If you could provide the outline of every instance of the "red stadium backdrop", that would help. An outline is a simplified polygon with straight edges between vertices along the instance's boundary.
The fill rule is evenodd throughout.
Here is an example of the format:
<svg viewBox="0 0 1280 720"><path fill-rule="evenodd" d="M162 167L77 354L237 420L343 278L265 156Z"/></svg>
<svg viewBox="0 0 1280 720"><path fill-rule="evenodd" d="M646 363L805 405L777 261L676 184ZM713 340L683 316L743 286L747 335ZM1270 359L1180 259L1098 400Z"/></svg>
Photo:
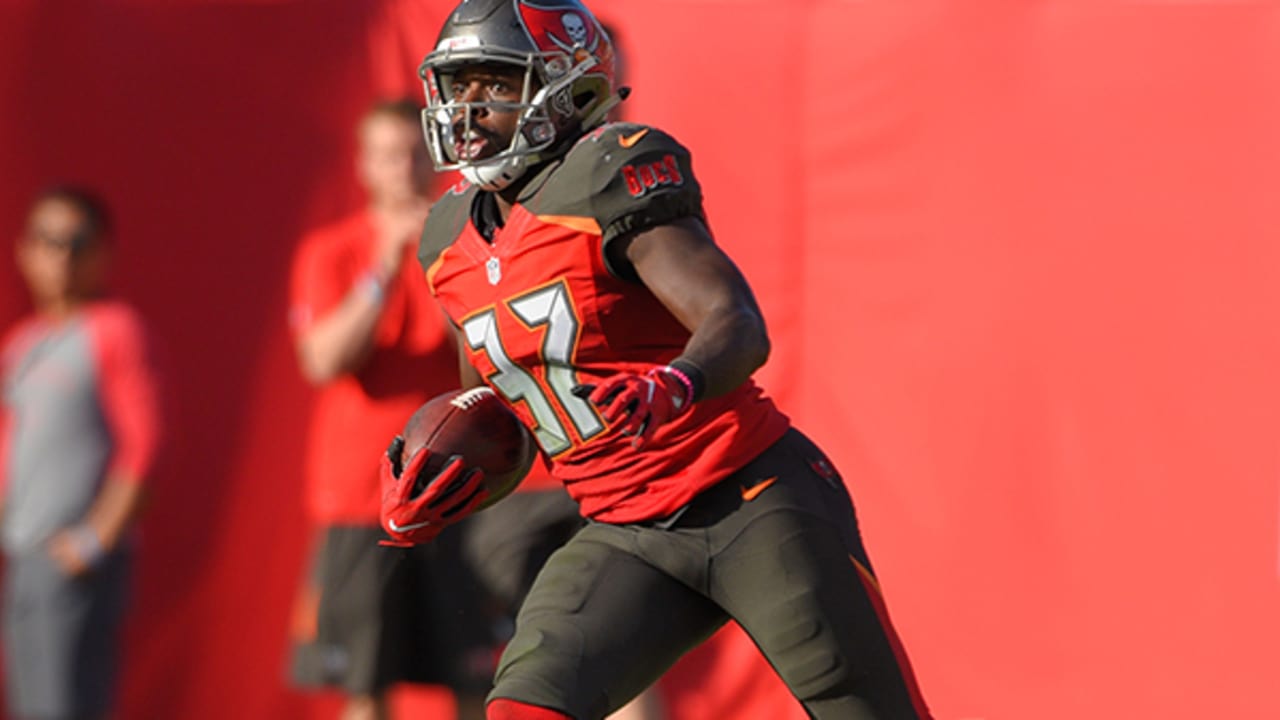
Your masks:
<svg viewBox="0 0 1280 720"><path fill-rule="evenodd" d="M873 0L598 0L596 9L625 36L634 117L669 129L693 148L716 235L752 279L771 325L775 349L762 381L843 466L892 609L940 720L1280 718L1280 557L1280 4L1274 0L1045 0L1037 3ZM53 178L100 186L119 214L118 289L146 312L161 340L171 396L169 452L149 516L124 676L122 718L299 718L332 716L333 699L299 696L284 683L285 627L305 548L297 459L309 400L286 336L284 305L288 258L301 231L349 211L359 200L351 174L352 121L375 95L419 91L413 72L444 14L445 2L6 1L0 4L0 234L15 236L31 193ZM801 717L783 691L741 668L763 667L740 636L731 634L681 666L666 686L678 720ZM27 304L10 262L0 270L0 321L10 322ZM401 700L420 717L448 716L447 702L428 691Z"/></svg>

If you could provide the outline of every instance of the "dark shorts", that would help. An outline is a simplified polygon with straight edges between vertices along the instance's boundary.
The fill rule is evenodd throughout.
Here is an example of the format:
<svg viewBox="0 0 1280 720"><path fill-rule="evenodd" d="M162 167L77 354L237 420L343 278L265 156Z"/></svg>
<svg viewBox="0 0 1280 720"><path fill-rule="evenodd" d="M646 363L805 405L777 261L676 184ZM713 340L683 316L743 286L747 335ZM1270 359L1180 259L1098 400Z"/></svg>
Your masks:
<svg viewBox="0 0 1280 720"><path fill-rule="evenodd" d="M39 551L24 555L10 556L6 560L3 621L7 702L13 718L103 717L111 706L118 665L118 637L127 602L131 556L127 551L107 554L96 568L78 578L67 577L45 553Z"/></svg>
<svg viewBox="0 0 1280 720"><path fill-rule="evenodd" d="M579 720L602 718L642 691L684 654L732 618L743 627L813 718L848 720L912 720L929 717L888 619L860 538L851 500L843 483L820 450L794 429L733 476L702 493L676 515L658 522L624 525L590 523L549 559L520 612L515 635L503 655L490 698L507 698L559 710Z"/></svg>
<svg viewBox="0 0 1280 720"><path fill-rule="evenodd" d="M496 603L485 595L477 578L460 556L465 522L444 533L432 544L410 548L391 548L377 544L386 537L379 527L337 526L328 528L314 560L313 581L321 588L315 641L294 646L292 676L299 685L339 687L352 696L378 694L395 682L442 684L461 692L482 693L490 688L494 659L500 646L494 630L500 622Z"/></svg>

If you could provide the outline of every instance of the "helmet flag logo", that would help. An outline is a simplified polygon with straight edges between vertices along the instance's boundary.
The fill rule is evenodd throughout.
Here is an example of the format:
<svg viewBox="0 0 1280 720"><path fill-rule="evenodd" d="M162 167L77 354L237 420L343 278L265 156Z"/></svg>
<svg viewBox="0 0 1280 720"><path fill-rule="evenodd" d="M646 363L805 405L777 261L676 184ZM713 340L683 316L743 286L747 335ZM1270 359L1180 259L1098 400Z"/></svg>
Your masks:
<svg viewBox="0 0 1280 720"><path fill-rule="evenodd" d="M535 42L543 51L550 52L561 51L574 58L574 48L580 48L591 54L596 54L599 44L600 33L596 27L594 20L574 11L565 12L560 9L544 9L522 2L520 8L521 14ZM603 61L607 58L598 58Z"/></svg>

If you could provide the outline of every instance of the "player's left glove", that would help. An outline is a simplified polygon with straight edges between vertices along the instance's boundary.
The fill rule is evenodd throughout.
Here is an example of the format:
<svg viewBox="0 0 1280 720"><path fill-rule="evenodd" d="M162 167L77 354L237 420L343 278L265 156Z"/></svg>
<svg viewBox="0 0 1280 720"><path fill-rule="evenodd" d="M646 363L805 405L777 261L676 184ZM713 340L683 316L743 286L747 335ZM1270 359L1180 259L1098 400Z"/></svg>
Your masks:
<svg viewBox="0 0 1280 720"><path fill-rule="evenodd" d="M426 467L431 453L425 449L416 450L405 466L401 467L404 439L397 435L380 461L380 482L382 493L380 516L382 527L392 539L380 544L403 547L430 542L445 528L470 515L490 496L484 484L484 472L478 468L466 469L460 456L453 456L436 472Z"/></svg>
<svg viewBox="0 0 1280 720"><path fill-rule="evenodd" d="M609 424L620 423L620 433L633 437L631 445L637 449L651 439L659 426L688 411L692 404L693 389L667 367L653 368L644 374L622 373L612 376L597 386L582 385L575 389L601 410L602 417Z"/></svg>

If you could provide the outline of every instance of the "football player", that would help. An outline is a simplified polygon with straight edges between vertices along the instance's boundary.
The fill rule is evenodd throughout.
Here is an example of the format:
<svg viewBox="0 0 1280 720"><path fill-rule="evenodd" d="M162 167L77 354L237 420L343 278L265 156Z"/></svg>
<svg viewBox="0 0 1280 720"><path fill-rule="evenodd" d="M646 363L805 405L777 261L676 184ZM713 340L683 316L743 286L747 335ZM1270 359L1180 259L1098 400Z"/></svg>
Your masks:
<svg viewBox="0 0 1280 720"><path fill-rule="evenodd" d="M612 44L593 15L578 0L464 0L451 14L419 70L427 89L424 129L437 168L459 170L465 178L432 208L418 252L432 292L457 330L464 384L488 384L522 417L589 523L547 561L520 612L515 633L500 662L486 712L492 720L600 719L648 686L670 665L732 618L742 626L813 718L904 720L930 717L884 608L845 485L823 452L798 431L750 377L769 355L769 341L760 310L744 277L711 237L689 151L657 127L605 122L606 114L628 91L614 87ZM422 451L401 468L396 442L383 463L383 525L397 541L425 542L485 501L479 471L455 457L415 497L411 491L426 462Z"/></svg>

